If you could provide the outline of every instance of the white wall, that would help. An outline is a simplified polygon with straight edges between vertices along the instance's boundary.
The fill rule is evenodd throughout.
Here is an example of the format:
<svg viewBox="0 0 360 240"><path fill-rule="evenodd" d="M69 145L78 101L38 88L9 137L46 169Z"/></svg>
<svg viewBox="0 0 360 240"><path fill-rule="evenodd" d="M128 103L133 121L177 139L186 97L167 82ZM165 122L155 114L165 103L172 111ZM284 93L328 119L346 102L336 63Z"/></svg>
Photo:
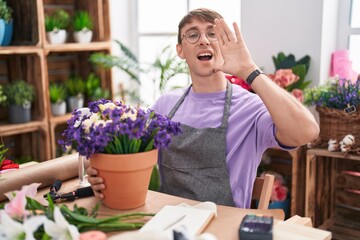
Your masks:
<svg viewBox="0 0 360 240"><path fill-rule="evenodd" d="M336 51L336 41L338 16L337 9L339 0L241 0L241 30L244 38L253 58L259 67L263 67L266 72L273 72L275 68L271 57L281 51L287 54L292 53L298 59L308 54L311 58L311 63L307 79L312 80L312 85L316 85L326 80L329 72L331 52ZM133 42L136 36L131 30L136 26L136 22L131 22L133 14L135 1L131 0L110 0L111 26L112 39L118 39L132 49L136 49L136 44ZM124 81L124 77L121 72L114 70L114 90L117 92L119 82ZM113 54L117 54L118 50L115 44L113 48Z"/></svg>
<svg viewBox="0 0 360 240"><path fill-rule="evenodd" d="M336 31L337 14L336 9L338 0L253 0L242 0L241 24L241 28L244 38L253 58L259 67L264 67L264 71L269 73L274 72L275 68L271 57L281 51L287 55L291 53L298 59L306 55L311 56L310 68L306 79L312 80L312 85L316 85L327 77L329 71L330 61L330 53L335 50L336 39L335 35Z"/></svg>

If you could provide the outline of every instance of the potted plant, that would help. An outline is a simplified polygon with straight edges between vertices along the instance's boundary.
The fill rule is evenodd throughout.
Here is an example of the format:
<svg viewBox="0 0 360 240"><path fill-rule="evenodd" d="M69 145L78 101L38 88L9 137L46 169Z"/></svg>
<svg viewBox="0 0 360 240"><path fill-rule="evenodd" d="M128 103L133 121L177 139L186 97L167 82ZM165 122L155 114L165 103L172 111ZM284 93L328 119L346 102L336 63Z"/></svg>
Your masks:
<svg viewBox="0 0 360 240"><path fill-rule="evenodd" d="M0 165L1 167L2 163L5 159L5 154L8 150L3 143L0 143Z"/></svg>
<svg viewBox="0 0 360 240"><path fill-rule="evenodd" d="M88 100L93 101L101 99L107 99L110 97L110 93L109 90L101 88L101 82L99 78L93 73L92 73L88 75L88 76L85 83L86 85L86 93Z"/></svg>
<svg viewBox="0 0 360 240"><path fill-rule="evenodd" d="M23 80L17 80L5 86L4 91L6 98L6 104L9 105L9 121L12 123L22 123L31 121L31 103L35 96L35 90L33 86Z"/></svg>
<svg viewBox="0 0 360 240"><path fill-rule="evenodd" d="M0 0L0 45L3 46L8 46L10 43L12 39L13 33L13 20L12 15L13 11L11 7L8 6L6 1L2 0Z"/></svg>
<svg viewBox="0 0 360 240"><path fill-rule="evenodd" d="M157 163L158 149L165 148L170 144L172 135L181 134L180 123L174 122L150 109L143 109L140 107L133 107L116 101L106 100L100 100L89 103L89 108L85 108L74 112L72 117L68 122L68 127L61 135L65 138L59 142L65 149L72 146L78 150L80 155L90 158L90 165L99 170L99 176L103 177L107 184L107 188L102 192L105 196L104 203L107 207L118 209L129 209L136 208L144 204L152 170Z"/></svg>
<svg viewBox="0 0 360 240"><path fill-rule="evenodd" d="M124 94L130 98L128 101L139 103L141 102L140 96L138 92L138 89L141 84L139 77L139 73L144 71L140 66L137 58L133 52L127 47L119 41L115 40L119 47L120 51L120 55L116 56L100 52L96 52L91 55L89 59L90 62L98 66L98 67L102 67L106 69L110 69L114 66L123 72L128 75L131 81L131 85L136 90L130 90L129 91L130 87L124 90Z"/></svg>
<svg viewBox="0 0 360 240"><path fill-rule="evenodd" d="M66 101L65 103L66 97L66 89L64 85L59 83L51 83L49 87L49 93L51 105L51 109L52 115L56 116L63 115L66 113Z"/></svg>
<svg viewBox="0 0 360 240"><path fill-rule="evenodd" d="M67 32L66 28L67 28L70 22L70 16L65 10L61 9L54 11L51 15L46 15L45 18L45 25L47 40L52 44L61 44L66 42L67 36Z"/></svg>
<svg viewBox="0 0 360 240"><path fill-rule="evenodd" d="M317 142L324 144L326 144L332 139L332 144L340 142L346 135L350 134L354 136L356 140L356 145L360 147L358 139L360 139L360 130L359 126L360 118L360 78L354 81L342 78L334 77L336 78L330 78L322 85L306 89L304 93L304 104L308 106L316 106L316 110L319 114L320 126L320 134Z"/></svg>
<svg viewBox="0 0 360 240"><path fill-rule="evenodd" d="M65 86L67 93L67 101L68 111L71 112L75 109L80 108L82 108L84 105L85 84L84 80L81 77L77 76L74 76L65 81Z"/></svg>
<svg viewBox="0 0 360 240"><path fill-rule="evenodd" d="M91 42L92 37L93 33L92 31L93 27L93 22L91 17L89 13L85 11L77 11L74 16L73 21L74 36L74 40L79 43L87 43Z"/></svg>
<svg viewBox="0 0 360 240"><path fill-rule="evenodd" d="M4 86L0 85L0 105L5 104L7 98L4 92L3 87Z"/></svg>

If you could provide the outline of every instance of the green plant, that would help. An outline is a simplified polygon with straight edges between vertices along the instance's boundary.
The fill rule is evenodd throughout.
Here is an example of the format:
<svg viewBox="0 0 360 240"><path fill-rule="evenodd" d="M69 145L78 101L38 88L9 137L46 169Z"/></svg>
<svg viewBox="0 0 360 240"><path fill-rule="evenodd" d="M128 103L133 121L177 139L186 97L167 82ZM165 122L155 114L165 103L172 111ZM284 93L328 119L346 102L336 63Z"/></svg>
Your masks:
<svg viewBox="0 0 360 240"><path fill-rule="evenodd" d="M77 11L74 16L73 21L73 25L74 31L78 31L91 30L93 29L93 22L91 17L89 13L85 11Z"/></svg>
<svg viewBox="0 0 360 240"><path fill-rule="evenodd" d="M141 84L138 74L145 71L140 67L140 64L137 58L133 52L127 47L119 41L115 40L121 51L119 56L114 56L110 54L100 53L94 53L90 56L89 61L97 66L102 67L106 69L111 69L112 67L116 67L128 75L131 81L133 81L133 85L137 85L140 86ZM137 102L141 102L138 90L130 91L125 89L124 93Z"/></svg>
<svg viewBox="0 0 360 240"><path fill-rule="evenodd" d="M79 237L80 233L92 230L96 230L104 232L113 232L139 229L155 214L142 212L124 213L106 217L98 218L98 212L100 205L98 202L92 209L86 209L75 204L72 210L66 205L55 204L54 199L49 192L45 195L47 202L46 206L35 198L37 193L36 189L40 186L40 183L31 183L33 184L21 186L21 190L3 193L10 199L0 205L0 210L3 221L2 220L1 239L41 239L45 240L52 239L90 239L87 237ZM11 231L4 231L5 228Z"/></svg>
<svg viewBox="0 0 360 240"><path fill-rule="evenodd" d="M8 23L9 22L12 20L12 15L13 11L11 7L8 6L6 1L0 0L0 19L4 19L4 21Z"/></svg>
<svg viewBox="0 0 360 240"><path fill-rule="evenodd" d="M4 92L6 96L6 104L11 105L22 105L33 101L35 96L35 90L33 86L23 80L17 80L5 86L4 91Z"/></svg>
<svg viewBox="0 0 360 240"><path fill-rule="evenodd" d="M101 88L101 84L100 80L95 74L91 73L92 74L89 74L86 80L86 94L88 98L92 101L102 99L107 99L110 97L110 93L109 90Z"/></svg>
<svg viewBox="0 0 360 240"><path fill-rule="evenodd" d="M5 103L7 98L3 90L3 86L1 84L0 87L0 105Z"/></svg>
<svg viewBox="0 0 360 240"><path fill-rule="evenodd" d="M188 73L188 69L185 61L178 61L178 56L173 52L171 46L166 46L156 58L154 63L150 67L150 71L154 71L158 73L153 80L154 85L161 95L165 90L167 85L170 79L179 74L185 73L186 74ZM154 93L154 100L156 96L156 90Z"/></svg>
<svg viewBox="0 0 360 240"><path fill-rule="evenodd" d="M58 10L57 10L50 15L46 15L45 18L45 28L47 32L60 30L62 29L66 29L68 26L70 22L70 17L69 13L64 10L60 9Z"/></svg>
<svg viewBox="0 0 360 240"><path fill-rule="evenodd" d="M309 106L313 105L321 107L327 107L337 109L344 109L353 106L357 109L360 105L360 97L359 99L360 91L360 80L353 82L351 80L334 78L333 80L330 77L324 85L320 85L315 87L306 89L304 92L304 104Z"/></svg>
<svg viewBox="0 0 360 240"><path fill-rule="evenodd" d="M82 97L85 93L85 84L84 80L80 77L79 76L75 76L70 78L66 81L65 80L65 85L67 92L68 96L77 96L82 95Z"/></svg>
<svg viewBox="0 0 360 240"><path fill-rule="evenodd" d="M100 53L96 53L92 54L90 58L90 62L106 68L116 67L120 69L129 75L132 80L136 81L137 84L141 85L140 78L139 80L138 74L143 72L148 73L152 72L156 75L153 79L153 83L155 88L154 94L154 98L158 93L162 93L165 91L167 84L171 78L178 74L185 73L189 73L185 62L177 60L177 55L173 53L170 46L166 46L156 58L154 63L141 67L134 53L120 42L116 41L119 46L121 50L121 56L115 56L108 54ZM127 93L140 100L140 97L133 92Z"/></svg>
<svg viewBox="0 0 360 240"><path fill-rule="evenodd" d="M65 100L66 98L66 89L64 85L59 83L51 83L49 87L50 102L53 103L59 103Z"/></svg>
<svg viewBox="0 0 360 240"><path fill-rule="evenodd" d="M8 150L3 143L0 143L0 167L2 163L5 158L5 154Z"/></svg>
<svg viewBox="0 0 360 240"><path fill-rule="evenodd" d="M290 92L295 89L299 89L304 90L311 82L310 80L306 81L305 82L305 77L308 71L310 64L310 60L311 60L310 56L307 55L302 58L299 60L295 60L295 56L293 54L289 54L287 57L283 52L280 52L276 57L274 56L272 57L276 70L285 69L292 69L292 71L295 75L299 76L299 80L290 85L286 87L286 90Z"/></svg>
<svg viewBox="0 0 360 240"><path fill-rule="evenodd" d="M114 56L110 54L100 53L94 53L90 56L89 61L102 67L109 69L113 67L116 67L123 71L133 80L140 84L140 81L138 77L138 73L143 71L140 67L138 60L133 52L127 47L119 41L115 39L115 41L118 45L121 51L121 55L119 56Z"/></svg>

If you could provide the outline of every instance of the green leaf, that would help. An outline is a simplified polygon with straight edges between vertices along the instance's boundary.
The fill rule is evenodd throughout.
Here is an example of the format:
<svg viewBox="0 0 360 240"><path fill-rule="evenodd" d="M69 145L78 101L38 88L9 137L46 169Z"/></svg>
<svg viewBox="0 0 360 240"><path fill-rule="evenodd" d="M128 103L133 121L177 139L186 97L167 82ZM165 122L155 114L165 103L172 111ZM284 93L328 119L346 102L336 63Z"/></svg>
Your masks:
<svg viewBox="0 0 360 240"><path fill-rule="evenodd" d="M148 189L150 190L157 191L158 191L160 186L160 180L159 171L157 166L156 164L153 168L150 181Z"/></svg>

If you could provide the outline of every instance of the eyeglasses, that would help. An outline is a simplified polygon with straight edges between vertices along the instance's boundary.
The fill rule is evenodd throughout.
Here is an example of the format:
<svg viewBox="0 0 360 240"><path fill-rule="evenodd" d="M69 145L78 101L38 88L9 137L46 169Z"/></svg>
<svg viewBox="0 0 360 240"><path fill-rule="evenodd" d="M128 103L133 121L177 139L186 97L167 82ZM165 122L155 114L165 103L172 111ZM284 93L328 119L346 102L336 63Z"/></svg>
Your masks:
<svg viewBox="0 0 360 240"><path fill-rule="evenodd" d="M201 34L199 31L195 30L191 30L182 35L182 36L180 43L185 38L189 43L194 44L198 42L201 36ZM209 29L211 30L206 31L205 36L206 34L207 39L211 42L217 41L216 35L213 29Z"/></svg>

